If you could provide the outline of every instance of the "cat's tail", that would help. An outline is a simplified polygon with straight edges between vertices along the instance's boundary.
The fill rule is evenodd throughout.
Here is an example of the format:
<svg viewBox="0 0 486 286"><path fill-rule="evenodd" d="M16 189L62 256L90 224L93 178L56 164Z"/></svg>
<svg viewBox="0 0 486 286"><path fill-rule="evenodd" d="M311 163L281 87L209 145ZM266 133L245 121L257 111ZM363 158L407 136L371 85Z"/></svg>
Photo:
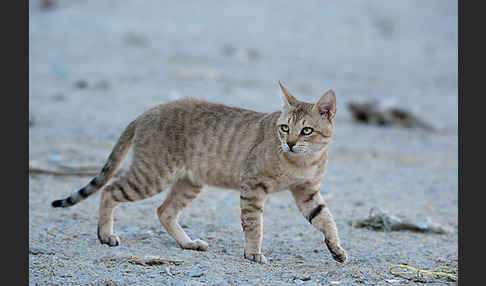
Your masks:
<svg viewBox="0 0 486 286"><path fill-rule="evenodd" d="M85 186L65 199L56 200L51 203L52 207L69 207L85 199L100 190L110 179L115 173L121 164L127 153L131 145L132 139L135 133L136 121L134 119L126 128L121 135L113 149L100 173L95 177Z"/></svg>

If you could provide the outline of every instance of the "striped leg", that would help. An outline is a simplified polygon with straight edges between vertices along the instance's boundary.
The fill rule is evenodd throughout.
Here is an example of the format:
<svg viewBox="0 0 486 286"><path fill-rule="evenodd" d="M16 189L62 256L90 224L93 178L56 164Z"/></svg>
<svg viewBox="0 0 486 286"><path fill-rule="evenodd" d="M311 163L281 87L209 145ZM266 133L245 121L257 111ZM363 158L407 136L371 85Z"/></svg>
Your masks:
<svg viewBox="0 0 486 286"><path fill-rule="evenodd" d="M259 187L255 189L250 189L242 187L240 197L241 221L245 239L244 257L249 260L264 264L267 262L265 256L261 253L263 228L263 214L264 202L266 197L266 193L264 189Z"/></svg>
<svg viewBox="0 0 486 286"><path fill-rule="evenodd" d="M314 186L306 186L302 187L296 187L291 189L291 192L296 202L297 206L300 211L313 226L324 234L326 246L331 253L334 260L342 263L346 261L347 257L345 250L341 247L337 229L334 219L329 209L326 205L319 191L319 188Z"/></svg>
<svg viewBox="0 0 486 286"><path fill-rule="evenodd" d="M113 234L113 217L115 209L117 206L124 202L131 202L140 200L151 197L164 190L168 185L168 180L163 178L158 177L158 182L162 183L162 187L155 188L155 177L153 172L134 163L126 173L117 178L102 191L100 202L98 228L98 237L101 243L111 246L117 246L121 243L119 237Z"/></svg>
<svg viewBox="0 0 486 286"><path fill-rule="evenodd" d="M113 234L113 216L115 208L121 203L116 201L112 197L111 193L103 190L101 195L99 213L98 227L97 232L98 238L102 244L106 244L110 246L117 246L120 244L120 240L118 236Z"/></svg>
<svg viewBox="0 0 486 286"><path fill-rule="evenodd" d="M194 185L188 178L183 178L175 182L165 200L157 210L157 214L162 225L171 237L175 239L179 246L184 249L188 249L206 251L208 247L207 243L200 239L192 240L185 232L178 223L178 219L183 209L198 196L203 186Z"/></svg>

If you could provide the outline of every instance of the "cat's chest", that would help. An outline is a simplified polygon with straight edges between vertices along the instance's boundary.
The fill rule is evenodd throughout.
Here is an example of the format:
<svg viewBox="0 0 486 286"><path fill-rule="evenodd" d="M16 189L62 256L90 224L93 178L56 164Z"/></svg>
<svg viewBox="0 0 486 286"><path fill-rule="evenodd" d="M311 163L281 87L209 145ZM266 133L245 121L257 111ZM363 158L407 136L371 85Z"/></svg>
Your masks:
<svg viewBox="0 0 486 286"><path fill-rule="evenodd" d="M325 168L325 164L317 166L304 167L300 166L299 168L295 167L290 167L283 164L279 170L274 174L275 190L278 191L289 188L290 186L295 185L322 180L324 173Z"/></svg>

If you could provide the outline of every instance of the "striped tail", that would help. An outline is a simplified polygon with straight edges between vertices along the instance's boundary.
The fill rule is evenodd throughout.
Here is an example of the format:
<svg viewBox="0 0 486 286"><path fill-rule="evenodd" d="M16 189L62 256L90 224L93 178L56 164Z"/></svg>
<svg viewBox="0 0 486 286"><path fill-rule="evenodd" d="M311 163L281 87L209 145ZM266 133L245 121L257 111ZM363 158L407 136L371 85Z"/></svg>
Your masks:
<svg viewBox="0 0 486 286"><path fill-rule="evenodd" d="M136 120L133 120L123 132L117 142L100 173L95 177L85 186L65 199L56 200L51 203L52 207L70 207L83 200L100 190L110 179L115 173L121 164L127 153L131 145L131 141L134 135L135 131Z"/></svg>

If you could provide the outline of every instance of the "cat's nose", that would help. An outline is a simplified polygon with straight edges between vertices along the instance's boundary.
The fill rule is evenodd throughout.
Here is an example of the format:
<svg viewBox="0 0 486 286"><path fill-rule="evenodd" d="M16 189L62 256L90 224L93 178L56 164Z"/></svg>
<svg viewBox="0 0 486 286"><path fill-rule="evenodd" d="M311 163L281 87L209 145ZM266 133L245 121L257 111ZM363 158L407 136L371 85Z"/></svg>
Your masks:
<svg viewBox="0 0 486 286"><path fill-rule="evenodd" d="M295 142L287 142L288 148L289 146L290 151L294 151L291 149L295 146Z"/></svg>

